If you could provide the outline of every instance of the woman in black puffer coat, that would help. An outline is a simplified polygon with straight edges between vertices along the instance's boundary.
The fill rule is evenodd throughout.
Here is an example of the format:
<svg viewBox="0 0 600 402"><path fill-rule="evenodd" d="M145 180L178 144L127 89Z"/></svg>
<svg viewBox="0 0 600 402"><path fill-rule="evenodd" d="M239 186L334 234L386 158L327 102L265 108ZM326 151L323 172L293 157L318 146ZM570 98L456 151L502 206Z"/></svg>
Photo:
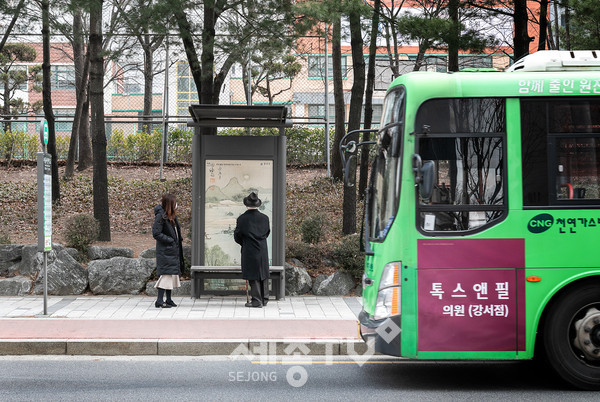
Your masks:
<svg viewBox="0 0 600 402"><path fill-rule="evenodd" d="M171 290L180 286L179 276L184 270L184 265L181 230L176 214L177 205L175 196L167 193L162 196L161 205L158 205L154 208L155 218L152 230L153 237L156 239L156 256L157 274L159 278L155 286L158 290L158 296L154 307L163 308L177 307L171 298ZM166 302L162 301L166 290Z"/></svg>

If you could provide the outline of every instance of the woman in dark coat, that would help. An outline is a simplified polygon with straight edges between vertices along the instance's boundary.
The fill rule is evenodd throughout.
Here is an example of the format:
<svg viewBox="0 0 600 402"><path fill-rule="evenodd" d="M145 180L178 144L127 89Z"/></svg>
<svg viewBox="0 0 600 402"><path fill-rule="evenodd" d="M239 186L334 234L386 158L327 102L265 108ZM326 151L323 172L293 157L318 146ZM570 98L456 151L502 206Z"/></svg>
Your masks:
<svg viewBox="0 0 600 402"><path fill-rule="evenodd" d="M236 227L234 233L234 238L237 243L241 245L241 265L243 278L250 282L252 301L246 304L246 307L255 307L259 308L268 303L269 293L268 285L269 271L269 267L267 239L270 233L269 217L257 210L261 202L256 193L252 192L249 196L244 198L243 201L248 210L238 217Z"/></svg>
<svg viewBox="0 0 600 402"><path fill-rule="evenodd" d="M161 205L157 205L154 209L155 217L154 223L152 229L153 236L156 241L156 268L159 278L155 286L158 290L158 296L154 307L163 308L177 307L171 298L171 290L180 286L179 274L183 273L184 265L181 230L176 214L177 205L175 196L167 193L162 196ZM166 290L166 302L162 301Z"/></svg>

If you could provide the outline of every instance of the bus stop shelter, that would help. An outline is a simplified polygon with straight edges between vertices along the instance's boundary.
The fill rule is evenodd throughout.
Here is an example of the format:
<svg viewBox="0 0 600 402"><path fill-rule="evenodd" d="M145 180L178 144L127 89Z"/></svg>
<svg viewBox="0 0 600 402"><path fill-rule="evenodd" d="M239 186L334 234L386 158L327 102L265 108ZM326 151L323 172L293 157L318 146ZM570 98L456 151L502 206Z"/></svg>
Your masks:
<svg viewBox="0 0 600 402"><path fill-rule="evenodd" d="M286 106L191 105L189 109L192 119L187 125L194 128L192 174L193 178L192 213L192 297L200 297L201 293L224 294L240 293L240 288L230 289L224 282L219 289L204 290L204 279L241 279L240 246L232 239L237 217L244 212L243 198L252 191L256 192L263 202L260 208L270 219L271 231L268 241L272 285L276 298L283 298L285 293L285 277L283 268L285 257L285 211L286 193L285 178L286 156L286 140L284 129L293 125L288 118ZM203 127L235 127L239 128L258 127L278 129L278 135L264 136L241 135L237 136L205 135L201 133Z"/></svg>

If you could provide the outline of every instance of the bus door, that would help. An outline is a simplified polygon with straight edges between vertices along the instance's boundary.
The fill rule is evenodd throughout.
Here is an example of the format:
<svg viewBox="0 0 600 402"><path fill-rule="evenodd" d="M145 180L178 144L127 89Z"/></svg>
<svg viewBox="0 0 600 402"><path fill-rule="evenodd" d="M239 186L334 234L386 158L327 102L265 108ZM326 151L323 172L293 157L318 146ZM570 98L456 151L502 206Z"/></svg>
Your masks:
<svg viewBox="0 0 600 402"><path fill-rule="evenodd" d="M502 231L496 230L493 237L486 235L486 231L504 220L507 214L506 157L506 125L505 98L455 98L428 100L418 109L416 120L416 160L420 161L415 168L420 190L417 195L416 222L420 237L417 241L417 255L418 353L422 356L424 352L492 352L505 351L514 353L525 348L524 303L518 299L524 297L525 239L499 235Z"/></svg>

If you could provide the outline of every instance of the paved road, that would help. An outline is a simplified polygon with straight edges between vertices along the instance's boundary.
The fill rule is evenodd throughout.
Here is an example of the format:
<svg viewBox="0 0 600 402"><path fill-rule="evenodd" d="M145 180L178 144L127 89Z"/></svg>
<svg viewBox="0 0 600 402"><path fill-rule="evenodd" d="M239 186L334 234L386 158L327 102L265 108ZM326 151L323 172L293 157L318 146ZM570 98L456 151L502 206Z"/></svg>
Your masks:
<svg viewBox="0 0 600 402"><path fill-rule="evenodd" d="M531 362L415 362L386 358L373 358L361 366L347 357L327 362L316 357L293 361L250 361L244 358L221 357L0 357L0 364L4 369L0 381L0 400L50 400L73 401L106 400L132 401L225 400L368 400L443 401L447 400L550 401L598 401L598 393L574 391L562 388L552 379L536 372Z"/></svg>

